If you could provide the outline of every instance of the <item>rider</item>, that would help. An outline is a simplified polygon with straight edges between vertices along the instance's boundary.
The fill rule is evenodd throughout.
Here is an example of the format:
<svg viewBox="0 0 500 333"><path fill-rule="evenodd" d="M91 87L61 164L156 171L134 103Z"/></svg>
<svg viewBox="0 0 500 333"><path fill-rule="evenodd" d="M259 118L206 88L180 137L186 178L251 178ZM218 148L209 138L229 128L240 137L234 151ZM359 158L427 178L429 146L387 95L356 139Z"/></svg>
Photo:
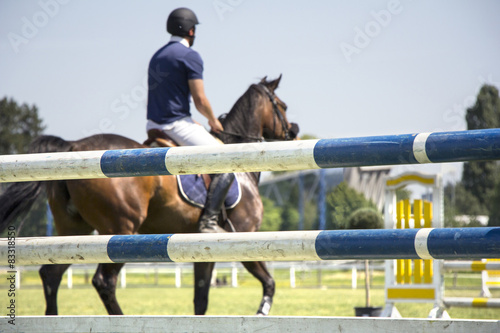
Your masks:
<svg viewBox="0 0 500 333"><path fill-rule="evenodd" d="M187 8L179 8L172 11L167 20L167 30L172 36L169 42L155 53L150 62L148 72L148 81L147 130L158 129L163 131L180 145L212 145L221 144L202 126L191 119L190 101L191 95L196 109L207 118L212 131L217 133L223 131L223 127L214 114L209 101L205 94L203 79L203 62L199 54L191 48L195 38L195 27L199 22L194 12ZM226 232L218 224L221 211L226 195L234 178L234 174L217 174L211 176L212 181L209 187L205 207L199 220L198 225L200 232Z"/></svg>

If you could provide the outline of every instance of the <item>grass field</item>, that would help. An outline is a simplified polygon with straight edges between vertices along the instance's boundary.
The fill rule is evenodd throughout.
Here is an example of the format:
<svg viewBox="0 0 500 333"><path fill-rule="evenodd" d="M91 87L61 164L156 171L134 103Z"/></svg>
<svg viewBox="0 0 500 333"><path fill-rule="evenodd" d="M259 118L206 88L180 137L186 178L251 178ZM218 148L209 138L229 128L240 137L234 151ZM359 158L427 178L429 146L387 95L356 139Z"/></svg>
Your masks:
<svg viewBox="0 0 500 333"><path fill-rule="evenodd" d="M315 271L296 272L296 288L289 288L289 270L277 269L273 272L277 282L277 288L271 315L315 316L354 316L354 306L364 306L365 298L363 274L358 275L358 289L351 289L351 271L323 271L321 277L322 287L318 287L318 278ZM145 274L127 274L127 289L117 289L117 297L125 314L134 315L193 315L193 292L192 285L193 275L183 273L183 288L174 288L174 274L159 274L157 277ZM211 288L208 315L253 315L256 311L260 301L262 290L258 282L247 273L240 272L238 280L239 288L223 287ZM60 315L105 315L106 311L94 289L84 275L73 275L73 289L67 289L66 278L64 276L58 296ZM45 306L40 280L36 271L27 271L22 274L21 288L16 291L16 316L32 315L43 315ZM446 296L478 297L480 287L479 274L462 274L455 281L451 274L445 276ZM448 312L452 318L489 319L500 319L500 309L470 308L449 308ZM404 317L426 318L433 304L401 303L396 305ZM371 292L372 306L384 306L383 272L374 271L373 276L373 287ZM6 274L2 272L0 286L0 305L4 310L10 299L7 294ZM227 276L229 281L231 276L230 271L218 270L218 276ZM496 290L494 296L500 298L500 291Z"/></svg>

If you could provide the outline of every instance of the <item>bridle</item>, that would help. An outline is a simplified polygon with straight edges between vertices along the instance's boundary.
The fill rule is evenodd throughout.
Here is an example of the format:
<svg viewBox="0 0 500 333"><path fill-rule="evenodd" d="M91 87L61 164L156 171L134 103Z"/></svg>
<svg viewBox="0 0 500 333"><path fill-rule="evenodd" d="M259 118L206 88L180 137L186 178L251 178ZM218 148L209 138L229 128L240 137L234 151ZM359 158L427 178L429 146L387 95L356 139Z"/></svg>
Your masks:
<svg viewBox="0 0 500 333"><path fill-rule="evenodd" d="M285 140L289 140L291 139L289 133L287 123L279 109L277 104L276 97L264 84L260 83L259 82L259 86L262 88L269 98L273 106L273 111L277 116L277 117L280 121L280 123L282 127L282 129L285 134ZM273 132L275 132L276 126L276 117L273 117Z"/></svg>
<svg viewBox="0 0 500 333"><path fill-rule="evenodd" d="M290 140L291 138L288 130L287 123L279 109L277 104L276 97L264 84L260 83L258 84L268 97L273 106L273 111L277 116L280 122L282 129L285 134L285 140ZM242 138L247 140L251 140L257 142L262 142L265 140L264 137L259 137L237 134L238 133L229 132L224 130L219 133ZM275 132L276 126L276 117L273 117L273 132ZM266 141L278 141L278 139L266 139Z"/></svg>

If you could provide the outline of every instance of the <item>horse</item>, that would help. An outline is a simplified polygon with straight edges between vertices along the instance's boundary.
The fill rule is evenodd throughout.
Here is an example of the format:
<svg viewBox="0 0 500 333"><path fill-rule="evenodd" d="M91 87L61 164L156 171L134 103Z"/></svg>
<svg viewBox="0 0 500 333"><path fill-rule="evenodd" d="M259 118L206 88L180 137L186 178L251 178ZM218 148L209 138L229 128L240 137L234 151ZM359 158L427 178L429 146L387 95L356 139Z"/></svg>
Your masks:
<svg viewBox="0 0 500 333"><path fill-rule="evenodd" d="M4 229L21 213L27 210L41 192L44 185L58 236L86 235L96 231L100 234L161 234L198 232L197 222L202 210L180 197L176 176L164 176L131 177L117 178L44 181L12 183L0 197L0 230ZM276 96L275 92L281 79L281 75L277 79L268 81L266 76L258 83L250 85L248 89L236 102L228 114L220 118L225 131L217 134L218 138L226 144L272 140L289 140L297 138L298 126L288 122L286 115L286 104ZM260 173L237 173L241 190L241 200L234 208L227 210L227 217L232 223L223 225L226 231L256 232L262 223L263 207L258 188ZM147 146L122 136L111 134L99 134L71 142L55 136L41 136L32 143L30 152L34 153L143 148ZM123 315L116 297L117 277L123 264L119 263L99 264L92 281L109 315ZM38 272L42 280L46 304L45 315L58 315L57 294L63 274L70 265L43 265ZM206 314L211 277L215 263L194 263L194 314L200 315ZM275 283L264 262L243 262L244 267L262 284L263 295L257 311L257 315L268 315L275 291Z"/></svg>

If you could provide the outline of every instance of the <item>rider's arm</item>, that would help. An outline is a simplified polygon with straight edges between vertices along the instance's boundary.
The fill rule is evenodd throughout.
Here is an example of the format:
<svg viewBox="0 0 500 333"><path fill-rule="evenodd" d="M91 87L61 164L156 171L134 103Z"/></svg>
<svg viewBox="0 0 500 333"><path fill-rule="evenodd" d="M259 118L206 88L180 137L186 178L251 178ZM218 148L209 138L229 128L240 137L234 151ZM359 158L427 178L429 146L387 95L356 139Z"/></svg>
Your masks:
<svg viewBox="0 0 500 333"><path fill-rule="evenodd" d="M219 132L223 130L223 128L221 124L214 114L209 101L205 93L203 79L192 79L188 81L190 90L195 106L200 113L208 119L209 125L214 132Z"/></svg>

